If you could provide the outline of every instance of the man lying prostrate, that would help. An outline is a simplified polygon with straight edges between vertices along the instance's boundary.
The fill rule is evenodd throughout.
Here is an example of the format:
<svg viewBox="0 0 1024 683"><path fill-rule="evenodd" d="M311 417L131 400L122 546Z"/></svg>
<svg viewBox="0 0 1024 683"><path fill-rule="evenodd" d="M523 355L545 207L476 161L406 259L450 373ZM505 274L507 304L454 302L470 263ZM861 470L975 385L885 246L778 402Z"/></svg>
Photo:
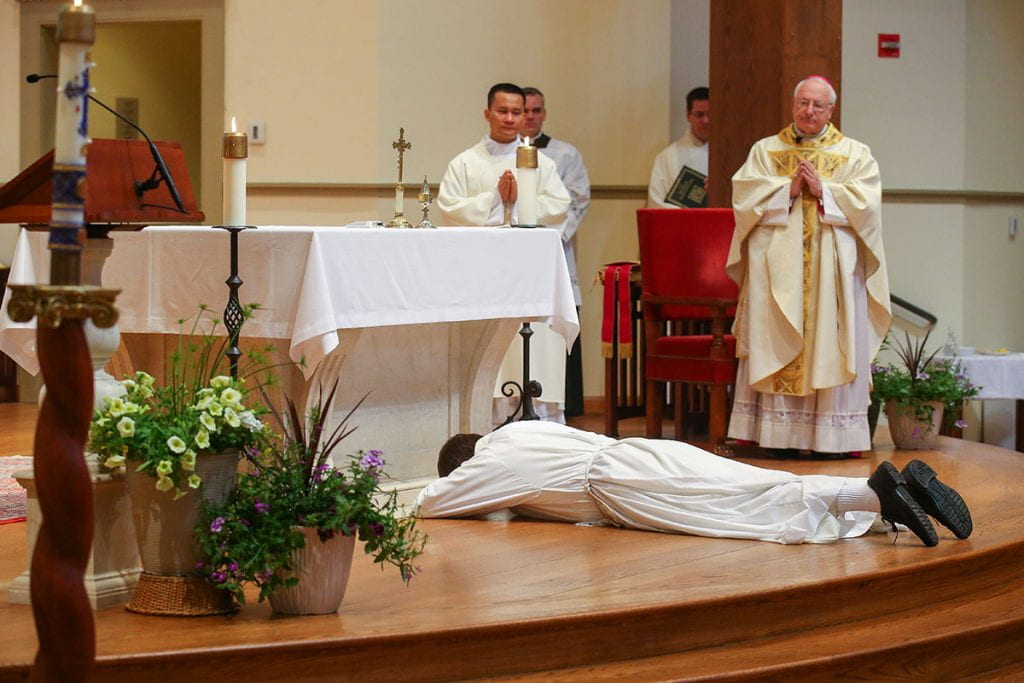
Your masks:
<svg viewBox="0 0 1024 683"><path fill-rule="evenodd" d="M752 539L788 544L829 542L866 533L879 515L890 525L901 524L913 531L926 546L935 546L939 540L929 514L960 538L968 538L973 528L968 506L955 490L939 481L931 467L915 459L901 472L887 460L868 478L803 475L765 469L720 457L683 442L634 438L618 440L551 422L514 422L488 435L459 434L441 448L438 465L440 478L418 495L416 515L422 517L453 517L483 514L508 508L520 516L578 523L610 523L627 528L725 538Z"/></svg>

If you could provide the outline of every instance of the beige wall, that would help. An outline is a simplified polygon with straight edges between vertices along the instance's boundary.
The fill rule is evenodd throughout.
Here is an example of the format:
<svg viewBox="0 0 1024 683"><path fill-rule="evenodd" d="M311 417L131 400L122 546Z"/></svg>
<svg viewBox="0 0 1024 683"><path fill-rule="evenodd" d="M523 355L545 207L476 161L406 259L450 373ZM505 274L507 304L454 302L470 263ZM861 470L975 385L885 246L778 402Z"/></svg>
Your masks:
<svg viewBox="0 0 1024 683"><path fill-rule="evenodd" d="M21 169L19 154L19 131L22 76L17 69L6 66L0 70L0 183L14 177ZM0 0L0 63L7 65L18 64L20 47L19 24L19 5L13 0ZM0 225L0 263L9 263L13 252L18 230L17 226L9 225Z"/></svg>

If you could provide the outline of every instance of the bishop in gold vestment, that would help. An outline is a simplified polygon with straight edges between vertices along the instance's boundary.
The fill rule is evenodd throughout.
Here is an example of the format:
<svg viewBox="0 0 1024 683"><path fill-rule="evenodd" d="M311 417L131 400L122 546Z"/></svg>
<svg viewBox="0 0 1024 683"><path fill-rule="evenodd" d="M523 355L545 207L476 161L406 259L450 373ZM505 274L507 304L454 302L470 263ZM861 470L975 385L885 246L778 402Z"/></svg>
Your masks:
<svg viewBox="0 0 1024 683"><path fill-rule="evenodd" d="M793 448L828 453L849 453L871 448L866 414L869 403L870 365L891 323L888 283L882 242L881 187L877 165L867 146L844 136L830 121L835 99L834 89L821 77L810 77L799 84L794 94L794 123L774 136L758 141L732 180L736 225L727 265L728 274L740 285L740 299L734 326L740 362L728 436L773 448Z"/></svg>

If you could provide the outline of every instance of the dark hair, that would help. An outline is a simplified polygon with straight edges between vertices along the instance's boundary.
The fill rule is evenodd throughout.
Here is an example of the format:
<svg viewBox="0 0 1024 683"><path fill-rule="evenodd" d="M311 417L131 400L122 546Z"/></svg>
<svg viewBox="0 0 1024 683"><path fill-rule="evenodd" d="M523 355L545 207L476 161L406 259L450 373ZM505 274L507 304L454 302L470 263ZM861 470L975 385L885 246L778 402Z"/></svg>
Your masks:
<svg viewBox="0 0 1024 683"><path fill-rule="evenodd" d="M699 100L702 101L709 100L709 88L701 86L693 89L687 94L686 99L687 107L686 105L687 115L691 112L694 102Z"/></svg>
<svg viewBox="0 0 1024 683"><path fill-rule="evenodd" d="M437 467L439 476L444 478L466 461L473 457L476 443L481 438L481 434L469 433L461 433L453 436L442 446L439 453Z"/></svg>
<svg viewBox="0 0 1024 683"><path fill-rule="evenodd" d="M532 87L524 87L522 89L525 96L538 96L544 99L544 95L538 88Z"/></svg>
<svg viewBox="0 0 1024 683"><path fill-rule="evenodd" d="M487 105L488 109L492 106L496 93L501 92L518 95L522 97L525 105L525 94L522 88L512 83L497 83L489 89L487 99Z"/></svg>

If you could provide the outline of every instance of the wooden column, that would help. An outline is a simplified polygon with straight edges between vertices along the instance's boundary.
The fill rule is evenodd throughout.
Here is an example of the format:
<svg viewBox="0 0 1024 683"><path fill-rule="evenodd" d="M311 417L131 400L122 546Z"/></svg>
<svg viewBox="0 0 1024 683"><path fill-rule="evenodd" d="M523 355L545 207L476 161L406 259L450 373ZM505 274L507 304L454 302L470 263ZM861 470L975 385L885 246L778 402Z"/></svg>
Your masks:
<svg viewBox="0 0 1024 683"><path fill-rule="evenodd" d="M759 139L775 134L791 121L792 92L797 82L810 73L828 77L841 97L842 0L710 0L710 85L713 107L713 126L709 165L709 207L731 207L731 177L745 160L751 145ZM839 123L840 99L831 121Z"/></svg>

